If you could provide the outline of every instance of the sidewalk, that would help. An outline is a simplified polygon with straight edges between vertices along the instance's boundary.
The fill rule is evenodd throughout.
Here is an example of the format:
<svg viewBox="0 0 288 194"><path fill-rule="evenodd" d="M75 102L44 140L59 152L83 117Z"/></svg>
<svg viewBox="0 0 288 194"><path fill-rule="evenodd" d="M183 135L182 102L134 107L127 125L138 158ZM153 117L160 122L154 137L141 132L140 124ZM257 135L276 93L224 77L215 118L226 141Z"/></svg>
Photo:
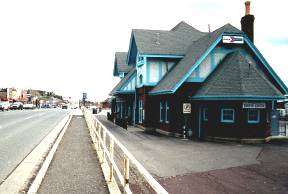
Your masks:
<svg viewBox="0 0 288 194"><path fill-rule="evenodd" d="M86 193L109 194L108 190L95 150L93 149L85 119L83 115L74 115L70 124L62 140L59 145L52 161L41 185L38 191L39 194L45 193L70 193Z"/></svg>

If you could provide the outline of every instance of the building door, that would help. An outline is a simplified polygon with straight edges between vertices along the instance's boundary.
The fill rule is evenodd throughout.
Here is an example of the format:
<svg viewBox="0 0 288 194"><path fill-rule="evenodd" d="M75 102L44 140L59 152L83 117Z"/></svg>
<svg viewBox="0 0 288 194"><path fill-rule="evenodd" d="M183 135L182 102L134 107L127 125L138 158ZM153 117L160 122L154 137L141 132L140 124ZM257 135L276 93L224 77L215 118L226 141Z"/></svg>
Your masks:
<svg viewBox="0 0 288 194"><path fill-rule="evenodd" d="M280 116L279 111L275 110L272 110L271 113L271 135L274 136L278 136L279 134L279 118Z"/></svg>

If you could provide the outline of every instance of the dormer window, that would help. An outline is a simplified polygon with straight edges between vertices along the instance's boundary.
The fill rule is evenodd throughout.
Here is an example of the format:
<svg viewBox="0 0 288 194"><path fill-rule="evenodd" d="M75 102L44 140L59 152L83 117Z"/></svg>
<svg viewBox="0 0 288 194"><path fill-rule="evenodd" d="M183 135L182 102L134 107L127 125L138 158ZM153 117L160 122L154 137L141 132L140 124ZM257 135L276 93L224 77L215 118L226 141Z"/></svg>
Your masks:
<svg viewBox="0 0 288 194"><path fill-rule="evenodd" d="M143 65L144 63L144 57L142 56L138 56L137 63L137 65L138 67Z"/></svg>

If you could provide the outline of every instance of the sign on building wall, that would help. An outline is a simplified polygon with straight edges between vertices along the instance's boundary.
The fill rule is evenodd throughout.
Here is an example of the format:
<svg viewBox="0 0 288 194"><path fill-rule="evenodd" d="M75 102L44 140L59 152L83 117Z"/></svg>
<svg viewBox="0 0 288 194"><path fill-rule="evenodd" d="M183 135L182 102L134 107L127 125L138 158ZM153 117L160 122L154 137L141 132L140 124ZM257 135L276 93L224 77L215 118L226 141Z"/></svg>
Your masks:
<svg viewBox="0 0 288 194"><path fill-rule="evenodd" d="M266 104L264 103L253 103L243 102L242 108L251 109L265 109L266 108Z"/></svg>
<svg viewBox="0 0 288 194"><path fill-rule="evenodd" d="M223 43L238 44L244 44L244 37L242 36L223 36L222 39Z"/></svg>
<svg viewBox="0 0 288 194"><path fill-rule="evenodd" d="M183 114L190 114L191 112L191 104L189 103L183 103Z"/></svg>

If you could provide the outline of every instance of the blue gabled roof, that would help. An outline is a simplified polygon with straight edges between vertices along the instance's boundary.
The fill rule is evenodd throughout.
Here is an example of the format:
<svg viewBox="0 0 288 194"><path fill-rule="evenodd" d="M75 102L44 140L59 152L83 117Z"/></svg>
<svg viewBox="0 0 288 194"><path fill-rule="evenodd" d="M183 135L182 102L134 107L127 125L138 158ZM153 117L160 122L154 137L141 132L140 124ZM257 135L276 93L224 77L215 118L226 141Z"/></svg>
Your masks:
<svg viewBox="0 0 288 194"><path fill-rule="evenodd" d="M191 74L198 64L199 65L215 46L219 43L222 38L222 34L225 32L235 33L239 34L243 34L243 32L239 30L230 24L227 24L222 27L218 29L213 32L207 34L201 38L193 42L189 47L185 54L185 57L161 80L157 86L150 91L150 94L173 93L174 93Z"/></svg>
<svg viewBox="0 0 288 194"><path fill-rule="evenodd" d="M205 32L202 32L182 21L178 24L171 30L157 30L135 29L132 30L128 55L128 64L130 65L135 63L135 58L137 53L142 54L166 55L184 55L187 49L192 42L200 38L206 34Z"/></svg>
<svg viewBox="0 0 288 194"><path fill-rule="evenodd" d="M121 90L125 84L131 80L132 77L136 75L136 68L132 68L124 78L122 79L121 80L113 89L113 90L108 94L112 96L113 95L121 93ZM125 92L126 91L122 92L125 93Z"/></svg>
<svg viewBox="0 0 288 194"><path fill-rule="evenodd" d="M115 55L114 67L113 74L115 76L119 76L119 74L120 72L125 73L129 72L129 69L130 71L132 67L130 66L128 66L127 61L127 52L116 52Z"/></svg>
<svg viewBox="0 0 288 194"><path fill-rule="evenodd" d="M234 51L226 56L223 60L218 66L215 71L211 73L207 79L201 86L193 96L193 98L201 99L202 98L208 99L209 98L228 97L239 96L248 97L246 96L260 97L264 97L277 98L284 97L282 93L271 83L259 68L257 68L257 64L251 61L247 61L247 59L238 51Z"/></svg>
<svg viewBox="0 0 288 194"><path fill-rule="evenodd" d="M288 90L286 86L277 75L269 65L262 55L256 48L254 44L250 41L244 33L230 24L227 24L222 27L216 30L215 31L204 36L198 40L194 41L190 46L187 51L184 58L169 72L163 78L150 92L149 94L152 95L167 94L171 94L175 92L187 79L191 74L201 63L216 46L222 39L222 36L226 34L229 35L242 35L245 41L260 60L271 75L276 81L279 85L284 93L288 93Z"/></svg>

